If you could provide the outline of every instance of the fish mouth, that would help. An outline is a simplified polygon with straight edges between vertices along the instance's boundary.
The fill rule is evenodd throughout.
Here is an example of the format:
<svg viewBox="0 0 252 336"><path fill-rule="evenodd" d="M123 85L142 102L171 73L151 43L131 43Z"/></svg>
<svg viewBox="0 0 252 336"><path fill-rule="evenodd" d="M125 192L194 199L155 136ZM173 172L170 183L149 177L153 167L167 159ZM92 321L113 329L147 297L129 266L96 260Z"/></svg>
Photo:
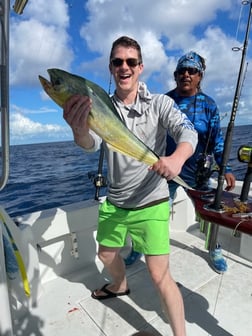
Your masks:
<svg viewBox="0 0 252 336"><path fill-rule="evenodd" d="M56 75L54 69L47 69L47 71L49 75L50 80L53 87L55 84L57 84L56 81L57 76Z"/></svg>
<svg viewBox="0 0 252 336"><path fill-rule="evenodd" d="M51 89L60 84L60 82L59 78L54 70L55 69L48 69L47 71L49 76L49 80L39 75L39 79L42 85L45 90Z"/></svg>
<svg viewBox="0 0 252 336"><path fill-rule="evenodd" d="M41 84L46 92L51 89L53 85L52 84L52 83L45 78L39 75L40 76L38 76L41 83Z"/></svg>

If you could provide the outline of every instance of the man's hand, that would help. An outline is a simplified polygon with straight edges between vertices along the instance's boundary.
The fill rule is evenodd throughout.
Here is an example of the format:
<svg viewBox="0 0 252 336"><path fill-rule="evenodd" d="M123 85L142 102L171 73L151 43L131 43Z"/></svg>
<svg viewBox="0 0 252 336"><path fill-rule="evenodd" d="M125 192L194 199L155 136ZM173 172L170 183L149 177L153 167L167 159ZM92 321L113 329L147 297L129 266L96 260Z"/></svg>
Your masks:
<svg viewBox="0 0 252 336"><path fill-rule="evenodd" d="M225 189L226 191L230 191L234 189L236 180L234 175L231 173L226 173L225 176L226 183L227 185Z"/></svg>
<svg viewBox="0 0 252 336"><path fill-rule="evenodd" d="M88 116L91 109L92 103L91 99L87 96L75 95L68 99L64 106L63 114L63 118L64 118L71 128L73 133L75 142L82 147L88 149L92 148L94 144L94 141L92 137L89 133Z"/></svg>
<svg viewBox="0 0 252 336"><path fill-rule="evenodd" d="M166 156L168 157L160 157L160 159L151 167L149 169L156 172L160 175L168 180L170 180L179 175L179 174L181 170L181 165L178 161L173 159L171 156Z"/></svg>

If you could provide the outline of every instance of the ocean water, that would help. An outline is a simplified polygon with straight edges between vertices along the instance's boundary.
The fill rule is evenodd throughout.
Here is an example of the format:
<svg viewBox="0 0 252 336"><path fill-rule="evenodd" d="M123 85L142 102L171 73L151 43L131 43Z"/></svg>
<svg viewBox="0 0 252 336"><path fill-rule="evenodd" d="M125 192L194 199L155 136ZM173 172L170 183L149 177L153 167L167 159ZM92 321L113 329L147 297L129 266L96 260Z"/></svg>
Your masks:
<svg viewBox="0 0 252 336"><path fill-rule="evenodd" d="M15 217L23 214L53 207L59 207L70 203L83 201L95 197L95 187L93 182L89 177L89 172L96 174L98 169L99 156L99 152L93 153L86 153L71 141L59 142L10 146L10 172L8 182L4 189L0 191L0 205L4 207L11 216ZM247 164L239 162L237 158L237 151L241 145L252 145L252 125L247 126L234 126L230 156L230 162L233 168L233 172L238 180L243 179L247 170ZM106 188L103 188L99 191L101 196L106 194ZM104 175L106 175L106 167L104 167ZM224 135L226 131L224 128Z"/></svg>
<svg viewBox="0 0 252 336"><path fill-rule="evenodd" d="M85 200L95 197L95 188L93 183L88 176L89 171L97 174L99 157L99 152L87 154L71 140L66 142L59 142L10 146L10 172L8 182L2 191L0 191L0 205L4 207L11 216L16 216L31 212L54 207ZM100 195L105 194L105 188L102 188Z"/></svg>

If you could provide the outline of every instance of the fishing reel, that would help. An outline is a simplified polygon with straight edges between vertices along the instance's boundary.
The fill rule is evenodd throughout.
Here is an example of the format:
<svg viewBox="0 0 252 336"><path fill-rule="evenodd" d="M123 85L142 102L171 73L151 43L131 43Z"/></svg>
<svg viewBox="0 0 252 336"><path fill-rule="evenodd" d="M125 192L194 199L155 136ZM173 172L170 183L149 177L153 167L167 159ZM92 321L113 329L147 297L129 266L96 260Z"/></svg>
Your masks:
<svg viewBox="0 0 252 336"><path fill-rule="evenodd" d="M88 172L88 177L95 186L97 188L106 187L107 185L107 181L106 177L101 174L93 172Z"/></svg>
<svg viewBox="0 0 252 336"><path fill-rule="evenodd" d="M243 202L247 202L248 200L248 196L252 179L252 147L248 145L242 145L238 150L238 159L240 162L247 163L248 165L246 174L244 179L240 197L240 201Z"/></svg>
<svg viewBox="0 0 252 336"><path fill-rule="evenodd" d="M214 161L213 157L214 156L201 153L197 161L197 166L195 180L196 184L195 189L200 190L209 190L209 179L214 170L212 170L212 166Z"/></svg>
<svg viewBox="0 0 252 336"><path fill-rule="evenodd" d="M105 187L107 187L107 180L105 176L104 176L100 173L88 172L88 177L94 185L96 189L95 191L95 195L94 199L97 200L99 200L99 196L100 188Z"/></svg>
<svg viewBox="0 0 252 336"><path fill-rule="evenodd" d="M252 147L247 145L242 145L238 150L237 157L238 155L238 160L241 162L248 163L248 164L252 163Z"/></svg>

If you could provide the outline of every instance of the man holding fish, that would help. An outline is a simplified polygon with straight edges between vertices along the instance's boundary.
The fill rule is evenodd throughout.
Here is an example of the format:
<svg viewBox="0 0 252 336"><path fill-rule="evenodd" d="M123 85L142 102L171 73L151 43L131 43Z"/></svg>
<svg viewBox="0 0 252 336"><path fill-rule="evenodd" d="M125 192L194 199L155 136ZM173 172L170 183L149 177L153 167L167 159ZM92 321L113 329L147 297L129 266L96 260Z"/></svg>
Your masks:
<svg viewBox="0 0 252 336"><path fill-rule="evenodd" d="M156 155L156 159L152 164L146 165L140 157L133 158L134 154L129 157L120 148L105 142L105 151L108 168L108 191L106 201L100 205L97 238L99 245L98 255L112 277L112 282L106 284L100 289L94 290L91 295L95 299L100 300L130 294L125 273L125 265L119 251L124 245L129 233L136 251L144 254L147 266L153 281L158 290L175 336L186 336L183 300L180 292L170 273L169 264L169 255L170 251L168 222L169 218L169 192L167 186L167 180L175 179L179 174L184 163L194 152L197 141L197 133L188 118L182 114L172 99L168 96L157 94L151 94L144 83L139 81L139 77L144 69L140 45L134 40L126 36L122 36L113 43L110 56L109 68L116 85L115 93L111 99L119 117L129 130L146 145L146 151L153 151ZM95 132L95 127L90 128L92 110L97 96L75 92L64 104L64 118L72 129L75 142L88 152L98 150L103 137L101 133ZM165 157L167 130L177 144L177 148L172 155ZM124 134L118 134L118 139Z"/></svg>

